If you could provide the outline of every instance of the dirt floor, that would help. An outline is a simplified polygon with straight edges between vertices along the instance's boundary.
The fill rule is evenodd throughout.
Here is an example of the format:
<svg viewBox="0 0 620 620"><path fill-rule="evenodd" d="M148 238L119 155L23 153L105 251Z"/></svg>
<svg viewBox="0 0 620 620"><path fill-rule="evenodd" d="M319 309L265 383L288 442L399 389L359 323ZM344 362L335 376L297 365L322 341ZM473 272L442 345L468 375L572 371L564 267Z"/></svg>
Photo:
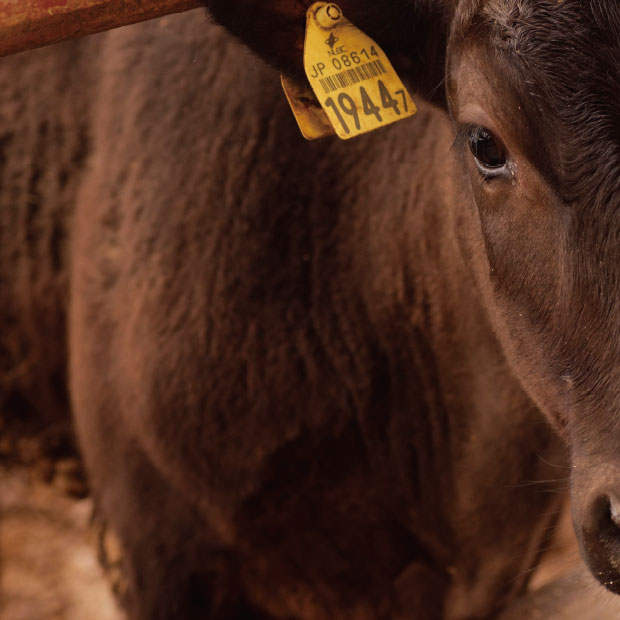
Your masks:
<svg viewBox="0 0 620 620"><path fill-rule="evenodd" d="M30 471L23 469L0 469L0 619L5 620L121 620L123 616L118 610L98 565L88 527L91 513L90 499L71 499L52 486L36 480Z"/></svg>

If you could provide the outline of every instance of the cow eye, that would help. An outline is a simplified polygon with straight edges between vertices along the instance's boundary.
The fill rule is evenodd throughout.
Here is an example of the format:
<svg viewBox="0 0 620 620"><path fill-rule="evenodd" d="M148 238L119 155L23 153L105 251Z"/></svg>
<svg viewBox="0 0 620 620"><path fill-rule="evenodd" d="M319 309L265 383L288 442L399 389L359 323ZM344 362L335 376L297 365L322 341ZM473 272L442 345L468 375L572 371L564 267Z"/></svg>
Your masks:
<svg viewBox="0 0 620 620"><path fill-rule="evenodd" d="M482 126L472 126L468 128L467 133L470 149L475 158L477 164L483 174L490 175L496 173L506 165L506 156L502 147L490 131Z"/></svg>

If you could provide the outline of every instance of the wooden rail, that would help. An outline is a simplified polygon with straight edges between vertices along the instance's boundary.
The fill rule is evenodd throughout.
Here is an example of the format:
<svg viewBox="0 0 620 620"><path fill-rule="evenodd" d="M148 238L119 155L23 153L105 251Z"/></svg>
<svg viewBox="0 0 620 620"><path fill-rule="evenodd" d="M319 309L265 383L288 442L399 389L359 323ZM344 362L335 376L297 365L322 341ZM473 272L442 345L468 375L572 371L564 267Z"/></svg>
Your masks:
<svg viewBox="0 0 620 620"><path fill-rule="evenodd" d="M58 42L63 40L82 36L162 16L167 14L189 10L201 6L200 0L0 0L0 56L6 55Z"/></svg>

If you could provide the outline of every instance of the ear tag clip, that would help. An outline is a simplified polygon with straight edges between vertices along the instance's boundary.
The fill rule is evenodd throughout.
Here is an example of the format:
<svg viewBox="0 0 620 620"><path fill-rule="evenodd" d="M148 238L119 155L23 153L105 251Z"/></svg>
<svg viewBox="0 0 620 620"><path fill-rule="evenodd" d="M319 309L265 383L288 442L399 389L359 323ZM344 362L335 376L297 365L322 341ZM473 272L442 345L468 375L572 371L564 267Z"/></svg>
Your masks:
<svg viewBox="0 0 620 620"><path fill-rule="evenodd" d="M300 96L291 82L283 78L283 86L304 137L311 140L335 132L341 139L349 139L411 116L417 112L415 104L384 52L374 41L345 18L340 8L335 3L317 2L308 8L304 49L304 68L315 98L310 99L310 92L305 92ZM322 110L317 107L317 100Z"/></svg>

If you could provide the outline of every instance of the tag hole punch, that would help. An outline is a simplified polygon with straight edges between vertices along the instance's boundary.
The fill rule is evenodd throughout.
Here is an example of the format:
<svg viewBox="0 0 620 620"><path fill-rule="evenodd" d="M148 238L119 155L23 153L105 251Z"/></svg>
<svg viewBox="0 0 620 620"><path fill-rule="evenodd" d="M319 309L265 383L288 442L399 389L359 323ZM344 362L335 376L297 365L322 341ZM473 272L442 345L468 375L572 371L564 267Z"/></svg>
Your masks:
<svg viewBox="0 0 620 620"><path fill-rule="evenodd" d="M329 4L320 8L315 15L316 20L319 26L324 29L328 29L334 27L342 18L342 12L339 6L335 4Z"/></svg>

